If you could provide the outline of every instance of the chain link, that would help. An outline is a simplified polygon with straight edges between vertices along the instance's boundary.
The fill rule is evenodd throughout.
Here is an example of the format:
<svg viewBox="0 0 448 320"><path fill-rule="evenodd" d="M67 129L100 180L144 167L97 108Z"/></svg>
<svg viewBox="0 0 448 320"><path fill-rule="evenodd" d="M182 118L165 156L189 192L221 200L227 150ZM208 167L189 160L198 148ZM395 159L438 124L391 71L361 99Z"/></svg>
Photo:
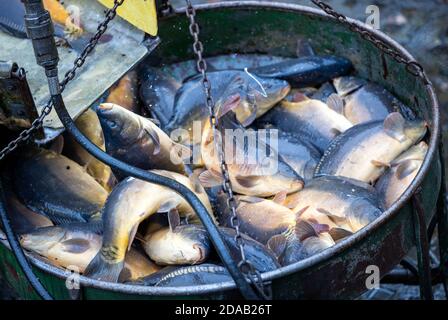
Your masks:
<svg viewBox="0 0 448 320"><path fill-rule="evenodd" d="M225 159L221 136L218 131L219 125L218 119L215 114L215 106L211 92L211 84L207 75L207 64L203 57L203 45L199 38L200 30L195 18L197 13L192 5L190 0L186 0L187 5L186 14L189 20L189 31L193 38L193 50L196 56L197 64L197 69L201 74L203 87L206 97L205 101L209 112L209 119L212 130L215 143L215 147L220 165L221 172L223 176L223 180L222 188L227 197L227 205L231 213L231 225L235 231L235 240L240 252L241 259L238 265L240 270L250 281L262 298L267 299L271 299L271 291L269 286L265 286L262 280L260 272L254 268L251 262L247 260L244 248L244 244L240 230L240 225L236 210L236 200L232 189L232 185L230 179L228 167Z"/></svg>
<svg viewBox="0 0 448 320"><path fill-rule="evenodd" d="M392 57L396 61L400 63L405 64L407 71L414 76L422 79L425 85L429 85L430 82L426 75L422 66L417 62L403 55L398 51L393 48L388 44L384 41L380 39L373 33L367 30L363 29L355 23L348 20L346 16L337 12L329 5L321 1L317 0L311 0L314 4L320 8L329 15L335 18L340 22L348 26L350 30L357 33L361 35L362 38L368 41L374 45L384 53Z"/></svg>
<svg viewBox="0 0 448 320"><path fill-rule="evenodd" d="M117 8L122 5L125 0L115 0L112 8L107 10L105 14L105 19L98 25L97 30L81 53L75 60L71 69L65 74L64 78L60 83L61 93L65 89L67 84L74 79L79 68L83 66L87 57L94 49L102 35L105 33L111 20L115 19ZM8 143L8 145L0 151L0 161L7 155L16 149L20 144L29 140L33 134L42 127L44 119L51 112L53 107L51 98L43 108L40 115L33 121L30 127L22 131L17 138Z"/></svg>

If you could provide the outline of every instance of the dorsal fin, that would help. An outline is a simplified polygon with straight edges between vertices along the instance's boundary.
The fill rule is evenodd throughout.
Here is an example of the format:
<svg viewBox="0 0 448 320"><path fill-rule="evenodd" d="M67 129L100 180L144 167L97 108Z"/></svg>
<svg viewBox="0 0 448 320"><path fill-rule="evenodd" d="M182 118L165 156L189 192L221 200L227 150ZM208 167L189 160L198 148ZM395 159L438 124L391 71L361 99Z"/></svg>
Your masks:
<svg viewBox="0 0 448 320"><path fill-rule="evenodd" d="M171 232L174 232L175 228L180 225L180 218L179 213L177 209L170 209L168 213L168 219L169 225Z"/></svg>
<svg viewBox="0 0 448 320"><path fill-rule="evenodd" d="M383 126L385 133L391 137L401 142L403 142L406 138L405 134L404 133L405 124L405 120L401 114L397 112L393 112L386 117L384 121Z"/></svg>
<svg viewBox="0 0 448 320"><path fill-rule="evenodd" d="M286 235L280 234L279 235L275 235L268 240L267 244L267 248L269 249L276 255L277 259L281 257L286 248L287 240L285 236Z"/></svg>

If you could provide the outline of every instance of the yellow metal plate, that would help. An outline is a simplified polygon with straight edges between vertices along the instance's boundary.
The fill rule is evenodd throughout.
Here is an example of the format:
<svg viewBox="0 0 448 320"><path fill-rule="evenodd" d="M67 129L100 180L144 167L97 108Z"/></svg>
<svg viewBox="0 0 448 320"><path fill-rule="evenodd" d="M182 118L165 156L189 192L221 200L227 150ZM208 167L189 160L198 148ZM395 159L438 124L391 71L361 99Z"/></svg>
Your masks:
<svg viewBox="0 0 448 320"><path fill-rule="evenodd" d="M118 15L139 29L153 36L157 35L158 28L157 27L157 15L156 11L155 0L125 0L123 4L118 8L117 13ZM102 4L109 8L112 8L114 4L114 0L97 0Z"/></svg>

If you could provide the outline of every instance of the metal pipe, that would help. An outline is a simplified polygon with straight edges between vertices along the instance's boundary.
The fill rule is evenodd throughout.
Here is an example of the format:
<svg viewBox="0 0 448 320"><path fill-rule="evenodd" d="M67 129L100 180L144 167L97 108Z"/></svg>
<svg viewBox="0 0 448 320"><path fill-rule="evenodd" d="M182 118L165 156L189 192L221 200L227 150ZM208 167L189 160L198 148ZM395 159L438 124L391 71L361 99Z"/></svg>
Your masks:
<svg viewBox="0 0 448 320"><path fill-rule="evenodd" d="M218 254L227 268L242 294L244 298L253 300L258 298L252 287L248 283L231 256L228 248L204 205L192 191L185 186L175 180L164 177L129 165L123 162L118 160L104 152L83 135L76 126L65 106L61 94L52 97L55 109L58 116L68 133L85 149L96 158L125 175L134 177L149 182L158 184L172 189L180 194L192 207L196 212L202 223L209 234Z"/></svg>

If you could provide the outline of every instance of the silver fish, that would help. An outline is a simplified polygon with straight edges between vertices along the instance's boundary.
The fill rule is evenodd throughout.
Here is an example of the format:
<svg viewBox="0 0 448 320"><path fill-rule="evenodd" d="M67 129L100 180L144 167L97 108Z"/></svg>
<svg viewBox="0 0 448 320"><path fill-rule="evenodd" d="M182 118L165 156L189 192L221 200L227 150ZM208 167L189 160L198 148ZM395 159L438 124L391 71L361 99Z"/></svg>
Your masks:
<svg viewBox="0 0 448 320"><path fill-rule="evenodd" d="M208 72L208 80L213 83L212 90L212 97L217 101L223 96L229 96L238 95L238 103L233 105L233 110L236 114L239 121L246 126L252 123L255 118L261 116L283 98L286 96L290 89L289 85L286 81L275 79L266 79L257 77L245 71L233 70L228 70L224 71ZM180 128L185 129L190 131L194 121L198 121L205 122L208 118L209 114L208 110L204 106L205 97L203 92L201 75L197 75L185 82L176 95L174 115L166 127L167 131L171 132L176 129Z"/></svg>
<svg viewBox="0 0 448 320"><path fill-rule="evenodd" d="M345 116L349 120L354 124L358 124L378 120L384 120L390 112L399 111L395 106L399 104L398 100L384 88L374 83L368 82L362 79L351 77L342 77L333 81L338 94L331 97L327 102L328 105Z"/></svg>
<svg viewBox="0 0 448 320"><path fill-rule="evenodd" d="M418 172L422 164L428 149L428 145L424 142L421 142L401 154L401 155L391 162L391 166L378 180L375 187L378 192L382 206L386 209L392 206L406 190L414 179Z"/></svg>
<svg viewBox="0 0 448 320"><path fill-rule="evenodd" d="M322 174L340 176L346 177L370 183L374 183L377 179L398 155L423 138L427 130L425 122L421 120L409 121L404 119L402 115L398 113L392 113L383 121L381 120L358 125L348 130L339 136L329 145L316 169L316 175Z"/></svg>
<svg viewBox="0 0 448 320"><path fill-rule="evenodd" d="M78 164L64 156L50 150L38 149L23 155L21 159L14 168L13 179L14 187L20 200L31 210L44 215L51 219L54 223L58 224L77 221L80 222L86 222L94 216L99 214L106 200L108 193L105 189Z"/></svg>
<svg viewBox="0 0 448 320"><path fill-rule="evenodd" d="M184 169L183 159L189 157L190 153L189 149L172 141L161 129L148 119L135 114L120 106L108 103L105 103L100 105L97 111L105 137L107 153L131 165L144 169L161 169L184 173Z"/></svg>
<svg viewBox="0 0 448 320"><path fill-rule="evenodd" d="M285 205L297 213L305 208L307 209L300 215L302 219L328 225L330 228L335 227L341 227L350 231L355 232L367 225L381 215L382 211L379 206L377 193L373 187L366 183L348 178L331 176L324 175L309 181L304 189L287 197Z"/></svg>
<svg viewBox="0 0 448 320"><path fill-rule="evenodd" d="M233 113L229 112L220 118L221 130L221 134L230 176L230 180L234 191L245 195L264 196L270 196L282 191L294 192L300 190L303 186L303 179L287 164L279 157L276 151L251 129L245 130L236 120ZM202 158L208 170L202 173L199 178L203 186L207 187L211 187L222 183L222 177L220 173L220 164L218 155L218 151L215 146L213 131L209 123L206 123L204 128L201 146L201 152ZM230 137L226 135L229 129L233 130L234 135ZM250 137L246 140L244 136Z"/></svg>
<svg viewBox="0 0 448 320"><path fill-rule="evenodd" d="M128 177L117 185L107 199L103 212L104 237L101 250L87 267L86 274L94 278L107 281L116 282L122 269L126 253L130 248L138 227L141 222L157 212L167 212L171 210L176 210L184 217L195 220L196 216L195 212L182 196L167 187ZM153 170L153 172L175 180L188 188L196 194L208 210L211 216L213 214L206 193L199 183L191 180L187 177L177 173L160 170Z"/></svg>
<svg viewBox="0 0 448 320"><path fill-rule="evenodd" d="M89 174L94 177L109 193L117 181L115 178L110 167L94 157L84 148L73 139L70 135L66 135L65 138L66 142L64 145L63 153L68 157L84 167ZM77 127L88 139L102 150L106 151L103 132L97 114L92 109L88 109L76 119L75 123Z"/></svg>
<svg viewBox="0 0 448 320"><path fill-rule="evenodd" d="M20 237L21 245L26 249L34 252L50 260L54 265L66 268L70 268L77 267L79 273L84 273L87 266L101 248L102 238L99 234L92 230L90 224L78 224L72 225L49 227L41 228L30 233L24 234ZM120 281L126 281L147 276L161 269L136 250L132 249L126 257L125 266L120 277Z"/></svg>
<svg viewBox="0 0 448 320"><path fill-rule="evenodd" d="M208 258L211 248L211 244L206 231L201 225L191 224L180 224L180 218L178 213L174 211L168 212L169 227L157 230L146 235L143 242L143 247L148 256L159 265L182 265L186 264L191 265L203 263Z"/></svg>
<svg viewBox="0 0 448 320"><path fill-rule="evenodd" d="M260 125L269 124L283 132L287 132L308 140L311 143L321 152L325 151L331 140L341 133L353 126L345 117L331 109L324 103L318 100L310 99L306 99L299 102L290 102L284 101L279 105L271 110L256 122Z"/></svg>

